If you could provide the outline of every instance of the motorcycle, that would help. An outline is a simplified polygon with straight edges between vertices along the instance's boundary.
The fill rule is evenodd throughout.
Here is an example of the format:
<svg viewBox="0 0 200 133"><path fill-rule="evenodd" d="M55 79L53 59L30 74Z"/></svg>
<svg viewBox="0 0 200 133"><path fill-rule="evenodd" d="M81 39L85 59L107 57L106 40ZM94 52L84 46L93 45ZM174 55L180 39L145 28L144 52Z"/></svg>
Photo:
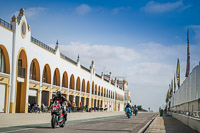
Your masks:
<svg viewBox="0 0 200 133"><path fill-rule="evenodd" d="M129 106L127 109L126 107L126 114L128 118L132 118L131 117L132 112Z"/></svg>
<svg viewBox="0 0 200 133"><path fill-rule="evenodd" d="M135 116L138 114L138 110L139 109L135 108L133 114L134 112Z"/></svg>
<svg viewBox="0 0 200 133"><path fill-rule="evenodd" d="M60 106L62 105L58 102L60 101L55 101L51 106L51 116L52 114L51 124L52 128L55 128L58 124L60 127L64 127L65 126L65 122L66 120L63 114L63 109L66 110L66 106Z"/></svg>

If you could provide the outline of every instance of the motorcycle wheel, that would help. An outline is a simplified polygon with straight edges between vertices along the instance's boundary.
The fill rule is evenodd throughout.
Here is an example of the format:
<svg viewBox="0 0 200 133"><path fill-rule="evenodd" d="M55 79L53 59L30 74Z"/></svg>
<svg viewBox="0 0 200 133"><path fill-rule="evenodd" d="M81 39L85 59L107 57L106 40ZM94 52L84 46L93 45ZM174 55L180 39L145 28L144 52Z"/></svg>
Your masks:
<svg viewBox="0 0 200 133"><path fill-rule="evenodd" d="M51 124L52 128L55 128L56 126L55 127L56 119L54 114L52 117Z"/></svg>
<svg viewBox="0 0 200 133"><path fill-rule="evenodd" d="M130 112L127 113L128 118L130 118Z"/></svg>
<svg viewBox="0 0 200 133"><path fill-rule="evenodd" d="M65 118L63 118L62 124L59 126L63 128L65 125Z"/></svg>

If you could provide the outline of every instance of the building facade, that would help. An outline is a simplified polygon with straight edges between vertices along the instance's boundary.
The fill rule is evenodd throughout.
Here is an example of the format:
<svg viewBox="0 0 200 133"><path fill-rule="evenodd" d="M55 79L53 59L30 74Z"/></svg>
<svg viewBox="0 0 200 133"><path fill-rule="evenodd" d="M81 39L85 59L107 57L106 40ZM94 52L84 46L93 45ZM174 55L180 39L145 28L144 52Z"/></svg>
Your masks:
<svg viewBox="0 0 200 133"><path fill-rule="evenodd" d="M19 13L17 17L13 16L10 24L0 18L0 92L0 112L11 113L28 113L28 104L32 104L37 103L40 107L42 103L47 106L50 104L50 99L54 96L56 92L60 90L67 99L75 103L79 107L81 102L83 106L94 107L98 107L107 108L108 111L122 111L124 107L124 88L117 85L117 80L106 79L103 74L101 75L96 74L94 62L93 60L89 69L80 64L80 60L74 61L61 53L58 46L54 49L31 36L31 29L27 22L24 9L20 9Z"/></svg>

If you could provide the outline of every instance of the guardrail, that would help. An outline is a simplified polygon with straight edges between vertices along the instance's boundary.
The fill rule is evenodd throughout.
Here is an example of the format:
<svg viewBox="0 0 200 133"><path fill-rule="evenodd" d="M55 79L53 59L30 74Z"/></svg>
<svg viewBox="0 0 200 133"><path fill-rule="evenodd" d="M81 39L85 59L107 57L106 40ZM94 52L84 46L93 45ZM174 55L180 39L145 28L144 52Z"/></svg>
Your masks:
<svg viewBox="0 0 200 133"><path fill-rule="evenodd" d="M47 50L51 52L55 53L55 49L54 49L40 41L35 38L31 36L31 40L32 42L37 44Z"/></svg>
<svg viewBox="0 0 200 133"><path fill-rule="evenodd" d="M70 62L75 65L77 65L77 62L76 62L64 55L65 54L60 53L61 58L62 58Z"/></svg>
<svg viewBox="0 0 200 133"><path fill-rule="evenodd" d="M81 68L89 72L90 74L90 70L82 65L81 64Z"/></svg>
<svg viewBox="0 0 200 133"><path fill-rule="evenodd" d="M101 78L101 76L97 74L94 74L98 77Z"/></svg>
<svg viewBox="0 0 200 133"><path fill-rule="evenodd" d="M0 18L0 25L1 25L11 30L12 30L12 25L4 20Z"/></svg>

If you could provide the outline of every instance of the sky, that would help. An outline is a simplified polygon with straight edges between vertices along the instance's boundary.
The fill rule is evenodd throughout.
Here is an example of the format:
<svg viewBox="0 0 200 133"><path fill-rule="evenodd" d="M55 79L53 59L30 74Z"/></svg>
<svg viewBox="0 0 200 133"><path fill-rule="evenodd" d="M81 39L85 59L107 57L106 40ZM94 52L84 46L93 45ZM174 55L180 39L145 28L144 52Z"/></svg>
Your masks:
<svg viewBox="0 0 200 133"><path fill-rule="evenodd" d="M19 0L1 0L0 9L0 18L10 22L13 15L17 15L20 8L24 8L26 12L26 16L28 23L31 27L31 32L32 36L53 47L58 39L61 52L76 61L78 54L80 57L81 64L89 68L92 60L94 60L97 74L112 72L112 76L123 77L127 80L131 95L132 104L140 105L147 110L149 106L154 111L158 111L159 107L164 107L166 95L167 91L176 71L177 58L180 58L181 70L181 83L185 80L186 62L187 28L189 29L190 48L191 56L191 72L193 67L199 64L200 58L200 0L194 0L190 1L186 0L172 0L168 1L158 0L149 1L145 0L70 0Z"/></svg>

